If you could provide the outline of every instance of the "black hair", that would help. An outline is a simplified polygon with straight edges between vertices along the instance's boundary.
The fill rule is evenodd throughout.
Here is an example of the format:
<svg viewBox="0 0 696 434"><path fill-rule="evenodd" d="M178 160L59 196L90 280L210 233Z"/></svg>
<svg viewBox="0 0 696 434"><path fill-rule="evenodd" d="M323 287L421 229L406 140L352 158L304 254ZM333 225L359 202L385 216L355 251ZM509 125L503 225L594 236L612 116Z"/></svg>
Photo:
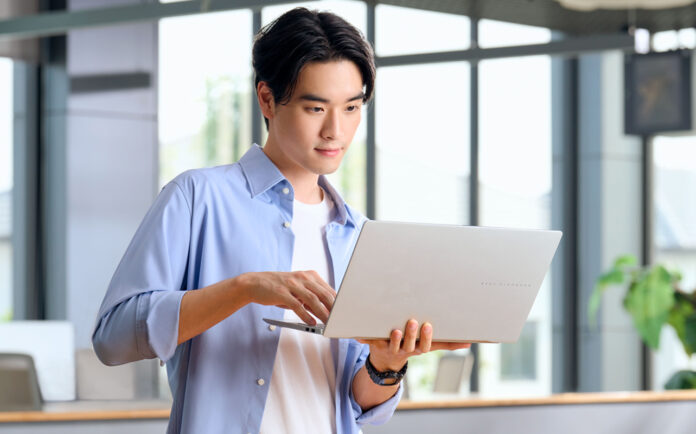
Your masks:
<svg viewBox="0 0 696 434"><path fill-rule="evenodd" d="M252 51L252 61L255 77L255 88L262 81L266 82L270 88L276 103L285 104L290 100L301 70L308 62L325 62L343 60L352 61L359 69L365 89L363 103L368 102L374 94L375 68L373 50L360 31L339 16L329 12L321 12L304 8L294 8L261 29L255 38ZM268 128L268 119L264 120Z"/></svg>

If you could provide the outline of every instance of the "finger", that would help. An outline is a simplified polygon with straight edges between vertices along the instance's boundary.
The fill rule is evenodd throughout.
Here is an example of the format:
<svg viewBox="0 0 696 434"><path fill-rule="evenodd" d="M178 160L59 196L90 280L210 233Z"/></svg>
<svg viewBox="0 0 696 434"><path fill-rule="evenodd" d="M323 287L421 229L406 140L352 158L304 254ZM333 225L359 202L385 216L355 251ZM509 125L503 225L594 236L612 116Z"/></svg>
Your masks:
<svg viewBox="0 0 696 434"><path fill-rule="evenodd" d="M316 325L316 321L312 315L306 310L301 302L293 297L290 297L294 299L292 301L288 301L287 305L296 313L299 318L307 324L312 325Z"/></svg>
<svg viewBox="0 0 696 434"><path fill-rule="evenodd" d="M401 345L402 333L400 330L396 329L391 332L390 336L389 347L389 351L393 354L398 354Z"/></svg>
<svg viewBox="0 0 696 434"><path fill-rule="evenodd" d="M416 341L417 336L418 332L418 322L412 319L407 322L402 349L407 353L411 353L415 351Z"/></svg>
<svg viewBox="0 0 696 434"><path fill-rule="evenodd" d="M312 280L315 281L319 284L320 284L323 289L328 292L332 299L335 299L336 293L335 289L330 286L315 270L310 270L309 273L312 277L311 281Z"/></svg>
<svg viewBox="0 0 696 434"><path fill-rule="evenodd" d="M431 348L432 338L432 325L427 322L423 324L421 329L419 347L421 353L425 353L429 352Z"/></svg>
<svg viewBox="0 0 696 434"><path fill-rule="evenodd" d="M309 311L313 313L318 318L324 322L328 321L329 310L324 306L316 295L304 286L298 285L291 289L292 296L294 296L307 307Z"/></svg>
<svg viewBox="0 0 696 434"><path fill-rule="evenodd" d="M328 311L330 311L332 307L335 300L335 292L319 277L318 280L308 279L303 280L303 283L307 289L317 296L321 303L325 306Z"/></svg>

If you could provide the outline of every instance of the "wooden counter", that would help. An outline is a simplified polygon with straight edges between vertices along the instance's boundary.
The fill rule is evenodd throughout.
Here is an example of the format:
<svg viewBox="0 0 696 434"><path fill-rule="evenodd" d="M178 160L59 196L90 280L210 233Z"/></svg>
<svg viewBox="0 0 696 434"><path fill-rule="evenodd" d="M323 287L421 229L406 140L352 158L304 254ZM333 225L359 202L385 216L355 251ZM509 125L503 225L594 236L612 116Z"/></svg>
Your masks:
<svg viewBox="0 0 696 434"><path fill-rule="evenodd" d="M655 392L651 391L631 392L572 393L559 394L543 397L502 399L498 398L475 398L428 401L409 401L403 400L399 405L398 410L409 410L443 408L492 407L527 406L553 405L603 404L620 403L657 402L676 401L696 401L696 390L687 390L685 391L667 391Z"/></svg>
<svg viewBox="0 0 696 434"><path fill-rule="evenodd" d="M0 423L47 422L82 421L107 420L168 419L171 405L170 401L78 401L45 403L42 411L4 412L0 412Z"/></svg>
<svg viewBox="0 0 696 434"><path fill-rule="evenodd" d="M559 394L546 397L508 399L474 398L428 401L403 401L398 405L398 410L415 410L490 407L569 405L685 401L696 401L696 389L687 391L576 393ZM79 402L46 403L42 411L14 412L0 412L0 423L49 422L112 420L168 419L171 403L167 401L83 401Z"/></svg>

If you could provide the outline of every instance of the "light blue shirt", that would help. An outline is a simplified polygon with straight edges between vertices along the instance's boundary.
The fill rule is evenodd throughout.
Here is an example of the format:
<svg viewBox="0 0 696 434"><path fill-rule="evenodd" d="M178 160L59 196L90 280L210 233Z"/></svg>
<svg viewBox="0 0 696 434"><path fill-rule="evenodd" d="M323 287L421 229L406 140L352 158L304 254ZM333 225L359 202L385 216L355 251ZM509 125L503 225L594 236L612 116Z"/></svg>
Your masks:
<svg viewBox="0 0 696 434"><path fill-rule="evenodd" d="M282 319L285 311L278 307L249 304L193 339L177 345L180 304L185 291L199 289L246 272L291 270L294 236L289 225L293 216L293 188L260 147L254 145L236 164L189 171L180 175L164 187L142 222L115 272L100 309L92 343L99 358L110 366L137 360L157 357L166 362L169 381L174 399L167 433L259 433L281 330L267 326L262 318ZM357 433L362 425L384 423L390 418L401 396L401 390L386 402L363 413L352 394L352 379L365 362L370 347L348 339L332 339L331 348L336 371L335 408L337 433ZM322 175L318 181L335 202L337 211L325 230L336 287L340 285L365 217L346 204Z"/></svg>

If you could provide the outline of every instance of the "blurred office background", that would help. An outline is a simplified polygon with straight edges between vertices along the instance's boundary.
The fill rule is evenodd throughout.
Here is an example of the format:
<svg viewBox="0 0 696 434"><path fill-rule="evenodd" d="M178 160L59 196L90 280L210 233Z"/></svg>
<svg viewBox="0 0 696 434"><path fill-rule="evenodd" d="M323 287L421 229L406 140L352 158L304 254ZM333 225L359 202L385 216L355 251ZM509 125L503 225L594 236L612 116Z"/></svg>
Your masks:
<svg viewBox="0 0 696 434"><path fill-rule="evenodd" d="M21 320L62 320L72 325L74 351L87 355L97 310L115 267L159 188L179 173L190 168L233 163L255 142L263 144L265 131L255 100L250 53L254 32L290 8L300 5L338 13L359 28L375 46L378 66L376 92L341 169L329 178L349 202L373 219L564 230L564 238L517 344L481 345L454 355L429 354L411 362L408 379L409 397L414 400L440 399L444 396L523 397L565 392L659 390L675 370L693 367L672 330L664 330L659 351L645 350L621 304L621 290L608 293L595 327L587 323L586 305L597 277L621 254L633 254L646 263L662 262L683 272L686 290L696 286L696 130L637 135L625 133L625 62L630 53L695 49L695 6L673 6L683 12L668 14L658 9L627 9L580 12L553 0L427 1L423 0L278 2L230 1L37 0L0 3L0 96L0 320L5 326ZM135 397L167 397L166 377L155 362L129 374L153 386L133 391ZM65 13L53 28L31 19L33 14ZM79 13L120 7L106 17ZM76 362L78 380L82 369L99 369L87 361ZM20 24L27 16L22 32L2 22Z"/></svg>

